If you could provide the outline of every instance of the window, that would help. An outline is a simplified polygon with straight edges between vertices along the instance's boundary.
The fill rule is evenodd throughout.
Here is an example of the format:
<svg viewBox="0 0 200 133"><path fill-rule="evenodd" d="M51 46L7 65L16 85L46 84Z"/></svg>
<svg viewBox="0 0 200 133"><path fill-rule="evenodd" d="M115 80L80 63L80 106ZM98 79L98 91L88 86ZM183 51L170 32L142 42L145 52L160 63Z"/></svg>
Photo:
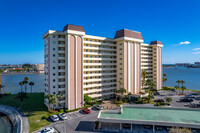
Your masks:
<svg viewBox="0 0 200 133"><path fill-rule="evenodd" d="M53 73L53 76L55 76L55 73Z"/></svg>
<svg viewBox="0 0 200 133"><path fill-rule="evenodd" d="M55 63L55 61L52 62Z"/></svg>
<svg viewBox="0 0 200 133"><path fill-rule="evenodd" d="M55 67L52 68L55 69Z"/></svg>
<svg viewBox="0 0 200 133"><path fill-rule="evenodd" d="M52 49L55 51L55 48Z"/></svg>
<svg viewBox="0 0 200 133"><path fill-rule="evenodd" d="M53 54L53 57L55 57L55 54Z"/></svg>
<svg viewBox="0 0 200 133"><path fill-rule="evenodd" d="M53 35L53 38L55 38L55 35Z"/></svg>
<svg viewBox="0 0 200 133"><path fill-rule="evenodd" d="M54 44L56 44L55 40L53 43Z"/></svg>
<svg viewBox="0 0 200 133"><path fill-rule="evenodd" d="M53 82L55 82L55 79L53 79Z"/></svg>

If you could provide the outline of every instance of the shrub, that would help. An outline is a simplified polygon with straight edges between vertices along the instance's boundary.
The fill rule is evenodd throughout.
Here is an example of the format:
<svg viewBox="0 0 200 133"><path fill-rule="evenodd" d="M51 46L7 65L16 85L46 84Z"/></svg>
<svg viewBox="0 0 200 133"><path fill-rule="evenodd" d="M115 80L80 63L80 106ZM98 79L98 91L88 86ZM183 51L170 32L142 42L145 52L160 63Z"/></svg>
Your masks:
<svg viewBox="0 0 200 133"><path fill-rule="evenodd" d="M79 110L80 110L80 108L76 108L78 109L68 110L66 108L65 112L67 113L72 112Z"/></svg>
<svg viewBox="0 0 200 133"><path fill-rule="evenodd" d="M115 100L115 104L123 104L123 101L119 101Z"/></svg>
<svg viewBox="0 0 200 133"><path fill-rule="evenodd" d="M48 119L49 118L49 114L47 114L43 116L42 119Z"/></svg>
<svg viewBox="0 0 200 133"><path fill-rule="evenodd" d="M3 96L11 95L11 93L9 92L5 92L4 91Z"/></svg>
<svg viewBox="0 0 200 133"><path fill-rule="evenodd" d="M171 102L172 100L172 98L171 97L167 97L165 98L166 102Z"/></svg>
<svg viewBox="0 0 200 133"><path fill-rule="evenodd" d="M64 113L64 109L60 109L60 113Z"/></svg>
<svg viewBox="0 0 200 133"><path fill-rule="evenodd" d="M163 104L169 106L170 106L170 103L166 102L166 103Z"/></svg>

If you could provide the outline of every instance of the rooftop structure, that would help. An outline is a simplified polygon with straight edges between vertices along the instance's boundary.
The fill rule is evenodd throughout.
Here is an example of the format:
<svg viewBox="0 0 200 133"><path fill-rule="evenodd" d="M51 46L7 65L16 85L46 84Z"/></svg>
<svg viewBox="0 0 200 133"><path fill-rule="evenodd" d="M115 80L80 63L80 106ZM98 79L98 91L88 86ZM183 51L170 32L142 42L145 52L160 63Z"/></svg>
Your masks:
<svg viewBox="0 0 200 133"><path fill-rule="evenodd" d="M172 108L146 107L126 106L122 106L121 111L116 111L104 110L100 112L97 120L100 122L109 123L125 123L149 125L170 126L181 127L192 128L196 128L200 129L200 110L196 109L176 108Z"/></svg>

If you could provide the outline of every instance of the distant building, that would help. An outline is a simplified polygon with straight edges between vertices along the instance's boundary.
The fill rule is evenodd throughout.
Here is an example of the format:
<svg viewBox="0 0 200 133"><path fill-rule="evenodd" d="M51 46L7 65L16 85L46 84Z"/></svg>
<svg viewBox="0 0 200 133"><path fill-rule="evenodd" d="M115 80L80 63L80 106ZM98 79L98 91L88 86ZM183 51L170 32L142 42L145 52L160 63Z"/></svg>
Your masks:
<svg viewBox="0 0 200 133"><path fill-rule="evenodd" d="M195 65L200 65L200 62L194 62Z"/></svg>
<svg viewBox="0 0 200 133"><path fill-rule="evenodd" d="M177 63L174 65L181 67L186 67L192 65L189 63Z"/></svg>
<svg viewBox="0 0 200 133"><path fill-rule="evenodd" d="M40 73L44 73L44 64L35 64L36 70Z"/></svg>

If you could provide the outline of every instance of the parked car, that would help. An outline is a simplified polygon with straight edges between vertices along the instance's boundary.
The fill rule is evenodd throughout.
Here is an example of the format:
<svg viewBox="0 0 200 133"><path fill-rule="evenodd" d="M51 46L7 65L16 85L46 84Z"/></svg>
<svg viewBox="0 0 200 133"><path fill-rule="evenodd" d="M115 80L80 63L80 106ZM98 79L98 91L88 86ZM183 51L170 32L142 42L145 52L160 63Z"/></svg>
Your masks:
<svg viewBox="0 0 200 133"><path fill-rule="evenodd" d="M83 108L82 111L87 114L91 113L90 109L87 108Z"/></svg>
<svg viewBox="0 0 200 133"><path fill-rule="evenodd" d="M59 117L56 115L51 115L50 117L53 122L59 121Z"/></svg>
<svg viewBox="0 0 200 133"><path fill-rule="evenodd" d="M192 99L196 97L192 95L187 94L189 95L185 95L186 98L192 98Z"/></svg>
<svg viewBox="0 0 200 133"><path fill-rule="evenodd" d="M159 126L157 126L154 128L158 131L163 131L163 127Z"/></svg>
<svg viewBox="0 0 200 133"><path fill-rule="evenodd" d="M171 89L171 91L176 92L176 89Z"/></svg>
<svg viewBox="0 0 200 133"><path fill-rule="evenodd" d="M165 127L166 132L167 131L170 131L171 129L171 127Z"/></svg>
<svg viewBox="0 0 200 133"><path fill-rule="evenodd" d="M66 113L61 113L57 116L59 116L61 120L65 120L69 118L67 117Z"/></svg>
<svg viewBox="0 0 200 133"><path fill-rule="evenodd" d="M164 99L157 99L155 100L153 101L155 102L164 102Z"/></svg>
<svg viewBox="0 0 200 133"><path fill-rule="evenodd" d="M103 108L103 106L99 105L95 105L95 108L99 110L102 110Z"/></svg>
<svg viewBox="0 0 200 133"><path fill-rule="evenodd" d="M196 97L195 100L200 100L200 97Z"/></svg>
<svg viewBox="0 0 200 133"><path fill-rule="evenodd" d="M182 98L181 100L180 98L180 102L193 102L193 99L186 98Z"/></svg>
<svg viewBox="0 0 200 133"><path fill-rule="evenodd" d="M154 127L150 125L145 125L144 128L147 129L152 129Z"/></svg>
<svg viewBox="0 0 200 133"><path fill-rule="evenodd" d="M160 93L158 92L154 92L154 95L160 95Z"/></svg>
<svg viewBox="0 0 200 133"><path fill-rule="evenodd" d="M199 95L199 93L191 93L191 95Z"/></svg>
<svg viewBox="0 0 200 133"><path fill-rule="evenodd" d="M200 108L200 104L199 104L194 103L189 106L192 108Z"/></svg>
<svg viewBox="0 0 200 133"><path fill-rule="evenodd" d="M131 124L122 124L123 128L130 128L131 126Z"/></svg>
<svg viewBox="0 0 200 133"><path fill-rule="evenodd" d="M40 133L57 133L56 130L52 127L48 127L44 129L39 132Z"/></svg>

